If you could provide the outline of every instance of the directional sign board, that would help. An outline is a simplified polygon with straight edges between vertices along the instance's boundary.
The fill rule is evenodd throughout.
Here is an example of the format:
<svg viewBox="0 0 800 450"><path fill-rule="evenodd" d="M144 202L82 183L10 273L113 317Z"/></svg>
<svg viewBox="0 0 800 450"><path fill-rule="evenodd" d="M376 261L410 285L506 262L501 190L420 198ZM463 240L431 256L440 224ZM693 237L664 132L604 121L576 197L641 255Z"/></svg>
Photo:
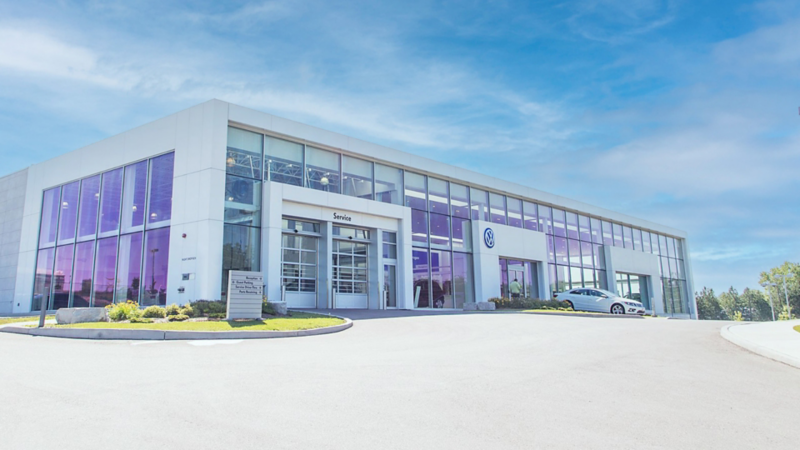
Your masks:
<svg viewBox="0 0 800 450"><path fill-rule="evenodd" d="M227 319L246 319L261 318L262 310L263 282L263 274L260 272L236 271L229 271L229 277L227 295Z"/></svg>

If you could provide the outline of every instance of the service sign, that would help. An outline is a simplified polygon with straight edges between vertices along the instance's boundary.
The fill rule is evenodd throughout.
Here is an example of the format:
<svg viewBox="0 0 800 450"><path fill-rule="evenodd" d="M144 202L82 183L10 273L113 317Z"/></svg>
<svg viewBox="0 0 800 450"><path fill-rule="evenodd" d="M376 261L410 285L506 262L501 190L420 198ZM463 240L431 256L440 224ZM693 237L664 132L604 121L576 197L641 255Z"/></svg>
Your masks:
<svg viewBox="0 0 800 450"><path fill-rule="evenodd" d="M236 271L229 271L229 277L227 295L227 315L228 319L253 318L261 318L263 291L263 274L260 272Z"/></svg>

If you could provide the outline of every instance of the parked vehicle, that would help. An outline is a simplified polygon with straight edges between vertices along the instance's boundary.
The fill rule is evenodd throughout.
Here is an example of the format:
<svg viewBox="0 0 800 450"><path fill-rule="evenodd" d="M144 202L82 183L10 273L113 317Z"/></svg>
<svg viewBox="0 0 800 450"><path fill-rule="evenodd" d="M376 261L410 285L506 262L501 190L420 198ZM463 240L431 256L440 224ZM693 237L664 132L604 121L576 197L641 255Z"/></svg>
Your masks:
<svg viewBox="0 0 800 450"><path fill-rule="evenodd" d="M554 297L558 300L568 303L574 310L579 311L601 312L615 314L636 314L641 315L645 314L645 308L641 302L634 300L620 297L616 294L606 290L590 288L577 288L564 292L555 294Z"/></svg>

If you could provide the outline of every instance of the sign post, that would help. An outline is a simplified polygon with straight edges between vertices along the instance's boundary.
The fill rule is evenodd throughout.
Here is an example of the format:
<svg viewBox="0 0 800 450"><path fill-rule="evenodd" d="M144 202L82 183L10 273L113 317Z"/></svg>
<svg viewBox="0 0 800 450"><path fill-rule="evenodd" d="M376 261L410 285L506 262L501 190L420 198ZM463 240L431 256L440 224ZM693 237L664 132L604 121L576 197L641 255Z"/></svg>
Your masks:
<svg viewBox="0 0 800 450"><path fill-rule="evenodd" d="M260 272L236 271L229 271L229 277L227 295L227 319L260 319L262 314L263 284L263 274Z"/></svg>

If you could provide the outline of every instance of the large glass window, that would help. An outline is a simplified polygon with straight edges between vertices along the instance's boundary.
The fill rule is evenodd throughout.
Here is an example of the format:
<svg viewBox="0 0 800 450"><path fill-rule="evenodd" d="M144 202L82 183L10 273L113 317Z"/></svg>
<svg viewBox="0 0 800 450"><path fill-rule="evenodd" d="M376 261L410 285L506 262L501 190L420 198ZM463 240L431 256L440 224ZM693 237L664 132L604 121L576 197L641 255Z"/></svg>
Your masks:
<svg viewBox="0 0 800 450"><path fill-rule="evenodd" d="M124 170L124 183L122 213L122 233L126 233L142 231L144 223L144 218L146 211L147 179L148 161L143 161L127 166Z"/></svg>
<svg viewBox="0 0 800 450"><path fill-rule="evenodd" d="M581 255L581 262L584 267L594 267L594 262L592 253L593 245L591 242L580 241Z"/></svg>
<svg viewBox="0 0 800 450"><path fill-rule="evenodd" d="M393 232L384 231L382 234L382 238L383 258L390 259L397 259L397 234Z"/></svg>
<svg viewBox="0 0 800 450"><path fill-rule="evenodd" d="M579 224L580 240L586 242L591 242L592 238L590 226L590 220L588 217L580 215L579 218Z"/></svg>
<svg viewBox="0 0 800 450"><path fill-rule="evenodd" d="M303 186L303 146L300 144L268 136L264 136L265 154L267 161L265 176L271 181L298 186Z"/></svg>
<svg viewBox="0 0 800 450"><path fill-rule="evenodd" d="M634 249L641 251L643 250L642 245L642 233L640 229L633 229L633 239Z"/></svg>
<svg viewBox="0 0 800 450"><path fill-rule="evenodd" d="M472 268L472 256L469 254L454 252L453 255L453 295L455 308L463 308L465 302L474 302Z"/></svg>
<svg viewBox="0 0 800 450"><path fill-rule="evenodd" d="M448 205L449 193L448 182L440 179L429 177L428 180L428 189L429 211L441 214L449 215L449 203Z"/></svg>
<svg viewBox="0 0 800 450"><path fill-rule="evenodd" d="M522 202L521 200L509 197L507 199L508 221L508 225L511 226L521 228L523 225Z"/></svg>
<svg viewBox="0 0 800 450"><path fill-rule="evenodd" d="M307 236L283 234L282 239L282 282L287 292L304 292L311 293L316 292L318 238L314 236ZM338 263L336 255L333 262ZM338 253L339 246L334 253Z"/></svg>
<svg viewBox="0 0 800 450"><path fill-rule="evenodd" d="M429 285L430 281L429 268L429 255L427 250L415 248L412 252L413 292L414 308L426 308L430 307L429 297L430 293Z"/></svg>
<svg viewBox="0 0 800 450"><path fill-rule="evenodd" d="M94 276L94 288L93 307L103 307L114 302L115 280L115 272L117 257L117 236L96 241L97 245Z"/></svg>
<svg viewBox="0 0 800 450"><path fill-rule="evenodd" d="M596 244L603 244L603 239L601 221L595 218L590 218L591 230L591 234L592 238L591 241Z"/></svg>
<svg viewBox="0 0 800 450"><path fill-rule="evenodd" d="M166 295L169 257L170 228L161 228L155 230L147 231L145 237L144 266L144 284L145 288L142 297L142 305L166 305Z"/></svg>
<svg viewBox="0 0 800 450"><path fill-rule="evenodd" d="M646 253L652 253L651 244L651 236L649 232L643 230L642 235L642 239L643 251Z"/></svg>
<svg viewBox="0 0 800 450"><path fill-rule="evenodd" d="M471 251L471 221L457 217L452 217L452 245L454 250Z"/></svg>
<svg viewBox="0 0 800 450"><path fill-rule="evenodd" d="M342 157L342 168L343 172L342 181L342 193L346 195L371 200L373 197L373 166L372 162L344 155Z"/></svg>
<svg viewBox="0 0 800 450"><path fill-rule="evenodd" d="M573 239L568 239L569 259L569 264L572 266L581 266L582 262L581 258L580 245L580 241Z"/></svg>
<svg viewBox="0 0 800 450"><path fill-rule="evenodd" d="M612 223L607 221L602 221L602 228L603 244L606 245L613 246L614 244L612 229Z"/></svg>
<svg viewBox="0 0 800 450"><path fill-rule="evenodd" d="M506 199L504 195L494 193L490 193L489 200L490 200L491 222L501 224L506 225Z"/></svg>
<svg viewBox="0 0 800 450"><path fill-rule="evenodd" d="M632 231L631 227L625 226L623 228L623 233L624 247L629 249L633 249L633 238Z"/></svg>
<svg viewBox="0 0 800 450"><path fill-rule="evenodd" d="M552 217L552 208L546 206L538 205L539 230L551 235L554 233Z"/></svg>
<svg viewBox="0 0 800 450"><path fill-rule="evenodd" d="M226 223L251 226L260 226L261 214L261 182L251 179L227 175L226 177L224 218Z"/></svg>
<svg viewBox="0 0 800 450"><path fill-rule="evenodd" d="M567 239L560 237L555 237L554 241L555 243L555 254L556 262L560 264L569 264L567 245Z"/></svg>
<svg viewBox="0 0 800 450"><path fill-rule="evenodd" d="M75 239L78 212L80 188L80 182L76 181L68 184L62 187L61 208L59 223L58 245L73 243Z"/></svg>
<svg viewBox="0 0 800 450"><path fill-rule="evenodd" d="M72 307L90 307L92 288L92 279L94 256L94 250L95 242L91 241L78 243L75 247L75 252L72 285Z"/></svg>
<svg viewBox="0 0 800 450"><path fill-rule="evenodd" d="M74 245L58 246L55 255L55 266L53 274L53 298L49 305L49 309L55 309L70 307L70 295L72 287L73 253L74 249Z"/></svg>
<svg viewBox="0 0 800 450"><path fill-rule="evenodd" d="M623 241L622 230L622 225L615 223L612 224L613 236L614 241L613 245L617 247L624 247Z"/></svg>
<svg viewBox="0 0 800 450"><path fill-rule="evenodd" d="M141 232L138 233L120 236L118 263L117 272L115 302L120 303L130 300L138 302L141 285L141 274L143 235Z"/></svg>
<svg viewBox="0 0 800 450"><path fill-rule="evenodd" d="M106 236L116 234L119 229L121 196L123 176L123 169L121 168L107 172L102 175L102 179L100 211L100 236Z"/></svg>
<svg viewBox="0 0 800 450"><path fill-rule="evenodd" d="M368 294L368 243L339 240L333 240L333 287L338 293L349 294Z"/></svg>
<svg viewBox="0 0 800 450"><path fill-rule="evenodd" d="M536 204L529 202L525 201L523 202L524 222L524 227L529 230L538 231L543 231L538 229L538 219L536 209Z"/></svg>
<svg viewBox="0 0 800 450"><path fill-rule="evenodd" d="M170 153L150 160L151 168L149 194L149 204L147 224L147 228L153 228L167 226L170 224L172 208L174 153Z"/></svg>
<svg viewBox="0 0 800 450"><path fill-rule="evenodd" d="M335 193L340 193L340 169L339 154L312 147L306 147L306 186L313 189Z"/></svg>
<svg viewBox="0 0 800 450"><path fill-rule="evenodd" d="M578 218L577 214L570 212L566 212L566 218L567 236L571 239L579 239L580 236L579 231L578 222Z"/></svg>
<svg viewBox="0 0 800 450"><path fill-rule="evenodd" d="M412 243L416 245L420 244L424 245L428 243L428 222L427 213L423 211L412 209L411 213L412 227Z"/></svg>
<svg viewBox="0 0 800 450"><path fill-rule="evenodd" d="M443 214L430 213L430 243L431 247L440 248L450 248L450 217Z"/></svg>
<svg viewBox="0 0 800 450"><path fill-rule="evenodd" d="M412 208L420 210L427 210L426 183L426 176L406 171L405 174L405 205Z"/></svg>
<svg viewBox="0 0 800 450"><path fill-rule="evenodd" d="M454 308L452 289L452 272L451 253L447 251L431 250L430 253L431 279L431 284L432 306L435 308Z"/></svg>
<svg viewBox="0 0 800 450"><path fill-rule="evenodd" d="M44 191L41 217L41 222L39 238L39 248L52 246L55 244L57 232L58 218L60 207L60 195L61 187Z"/></svg>
<svg viewBox="0 0 800 450"><path fill-rule="evenodd" d="M566 237L566 228L565 211L555 208L552 209L553 231L553 235L561 237Z"/></svg>
<svg viewBox="0 0 800 450"><path fill-rule="evenodd" d="M262 145L263 135L232 127L228 127L226 169L227 173L261 180L262 160Z"/></svg>
<svg viewBox="0 0 800 450"><path fill-rule="evenodd" d="M223 290L227 290L228 274L230 270L249 271L260 271L260 238L261 230L258 228L229 224L225 224L223 234Z"/></svg>
<svg viewBox="0 0 800 450"><path fill-rule="evenodd" d="M375 163L375 200L380 202L394 204L398 205L402 204L402 198L403 175L402 170L397 168Z"/></svg>
<svg viewBox="0 0 800 450"><path fill-rule="evenodd" d="M50 248L39 250L37 257L36 271L35 275L32 307L32 311L40 310L42 305L42 301L49 305L50 294L53 278L53 269L55 248ZM55 238L55 229L52 235L53 241Z"/></svg>
<svg viewBox="0 0 800 450"><path fill-rule="evenodd" d="M97 175L81 181L81 187L77 239L80 240L93 239L96 233L97 225L97 217L99 204L101 176Z"/></svg>
<svg viewBox="0 0 800 450"><path fill-rule="evenodd" d="M489 221L489 210L488 208L489 204L488 193L485 191L473 188L470 188L471 212L471 218L474 220Z"/></svg>
<svg viewBox="0 0 800 450"><path fill-rule="evenodd" d="M466 219L470 219L469 189L466 186L454 183L450 183L451 212L452 216Z"/></svg>

